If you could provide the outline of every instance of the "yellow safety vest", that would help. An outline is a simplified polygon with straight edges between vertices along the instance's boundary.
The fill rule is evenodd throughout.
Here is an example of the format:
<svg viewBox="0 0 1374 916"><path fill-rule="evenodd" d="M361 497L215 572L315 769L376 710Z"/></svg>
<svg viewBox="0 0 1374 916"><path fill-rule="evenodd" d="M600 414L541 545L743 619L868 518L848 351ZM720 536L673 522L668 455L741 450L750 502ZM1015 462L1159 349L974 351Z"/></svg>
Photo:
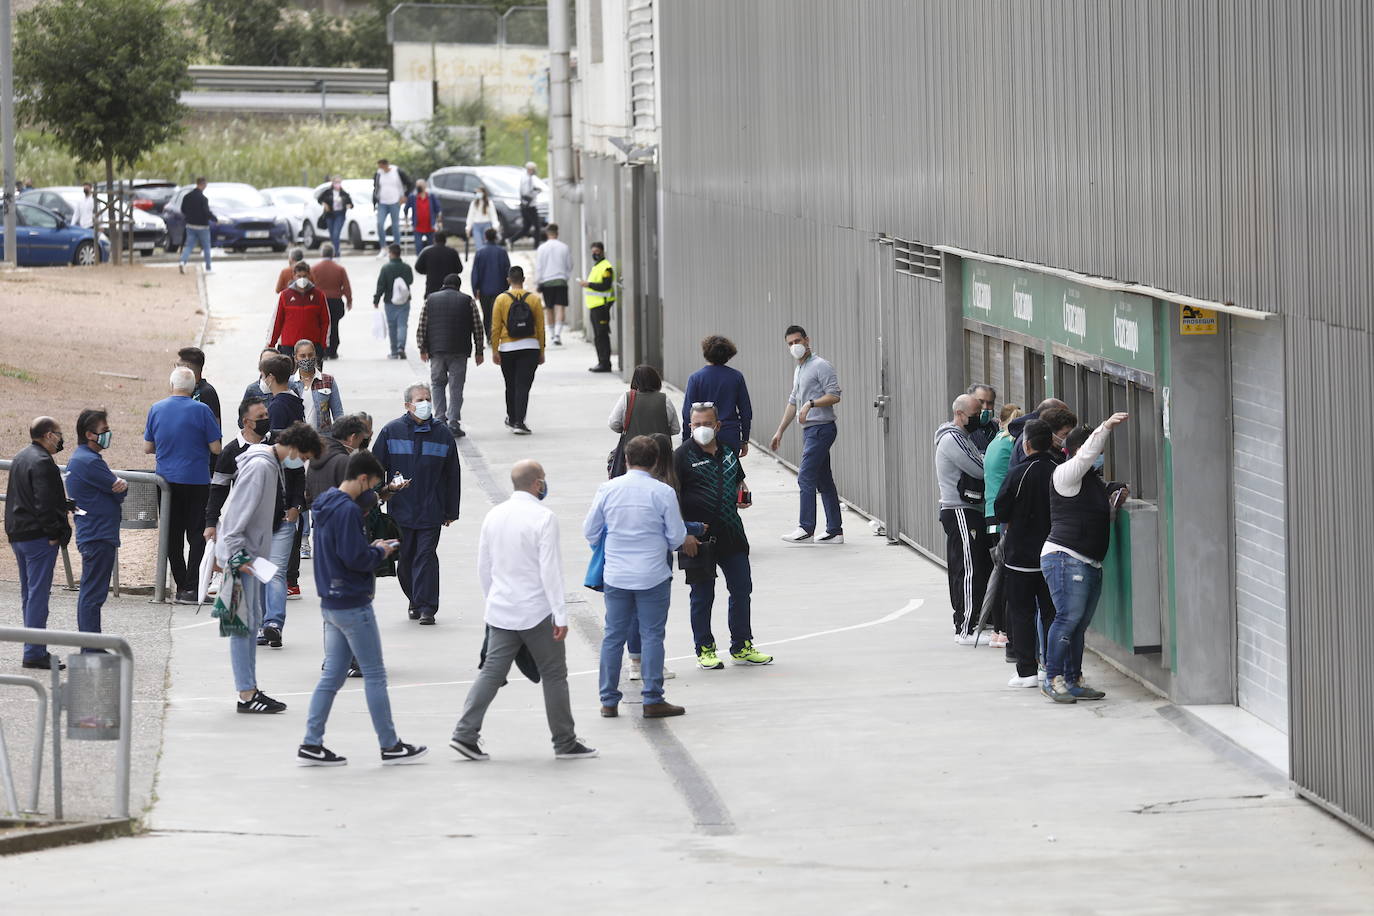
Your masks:
<svg viewBox="0 0 1374 916"><path fill-rule="evenodd" d="M613 284L611 288L604 292L587 288L584 292L584 301L588 309L593 309L613 304L615 300ZM608 259L602 258L591 270L588 276L588 283L604 283L614 269Z"/></svg>

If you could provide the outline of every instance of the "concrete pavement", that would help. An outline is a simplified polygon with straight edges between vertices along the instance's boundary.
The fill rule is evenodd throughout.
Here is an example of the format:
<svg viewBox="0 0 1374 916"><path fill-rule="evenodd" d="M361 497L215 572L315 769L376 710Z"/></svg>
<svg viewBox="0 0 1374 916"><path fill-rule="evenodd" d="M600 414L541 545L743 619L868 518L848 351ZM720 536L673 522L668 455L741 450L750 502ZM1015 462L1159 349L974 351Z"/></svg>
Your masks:
<svg viewBox="0 0 1374 916"><path fill-rule="evenodd" d="M432 749L423 765L382 769L358 682L339 694L325 741L351 763L335 770L297 768L293 758L320 663L319 608L303 563L304 600L290 603L285 649L259 651L260 685L291 707L276 718L235 715L226 644L185 608L175 608L169 704L156 803L146 836L0 860L0 900L26 902L25 912L77 912L99 902L151 912L585 912L645 908L658 912L1191 913L1363 911L1374 889L1374 847L1344 826L1182 732L1159 714L1159 699L1092 659L1089 676L1110 694L1104 703L1054 707L1034 691L1005 688L1010 669L996 651L952 646L943 572L908 549L888 546L852 514L844 547L787 547L777 539L796 524L793 476L761 454L745 459L756 500L745 519L753 545L755 636L775 665L706 672L692 668L685 585L676 581L669 624L670 700L689 709L681 719L644 722L628 704L618 720L599 719L595 672L601 598L579 586L588 553L578 531L615 437L604 425L622 383L587 373L592 351L580 341L550 353L534 384L527 439L504 430L499 370L489 363L468 373L463 514L441 539L444 606L434 629L408 622L395 580L379 582L377 602L398 732ZM567 644L578 733L604 756L591 761L554 761L537 688L516 675L491 708L484 735L491 762L463 762L445 745L474 672L483 629L475 569L476 534L491 494L508 491L504 470L522 456L543 461L562 530L565 575L575 628ZM277 263L219 264L208 285L216 316L206 373L222 391L237 392L255 376ZM401 391L424 367L385 360L362 304L345 320L341 360L332 364L347 410L365 409L383 421L401 413ZM346 258L357 290L369 292L380 261ZM780 405L759 405L758 430L768 430Z"/></svg>

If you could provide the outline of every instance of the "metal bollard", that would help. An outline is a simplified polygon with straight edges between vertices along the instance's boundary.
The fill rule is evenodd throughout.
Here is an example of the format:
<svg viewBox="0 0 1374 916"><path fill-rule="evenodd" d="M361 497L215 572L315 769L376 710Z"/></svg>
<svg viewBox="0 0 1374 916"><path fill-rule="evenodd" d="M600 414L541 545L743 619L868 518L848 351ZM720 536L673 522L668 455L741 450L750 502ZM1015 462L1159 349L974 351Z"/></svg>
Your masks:
<svg viewBox="0 0 1374 916"><path fill-rule="evenodd" d="M120 678L121 660L119 656L101 653L97 654L73 654L68 657L68 677L64 691L63 704L67 713L67 738L73 740L117 740L120 735Z"/></svg>

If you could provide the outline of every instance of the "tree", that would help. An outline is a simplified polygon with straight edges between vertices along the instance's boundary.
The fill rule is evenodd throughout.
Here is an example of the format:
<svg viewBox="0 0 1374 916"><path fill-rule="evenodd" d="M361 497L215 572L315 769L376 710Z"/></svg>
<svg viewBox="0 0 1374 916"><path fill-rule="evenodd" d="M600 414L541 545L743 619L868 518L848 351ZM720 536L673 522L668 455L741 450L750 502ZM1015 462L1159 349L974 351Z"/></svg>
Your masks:
<svg viewBox="0 0 1374 916"><path fill-rule="evenodd" d="M302 43L300 34L287 19L285 6L277 0L198 0L193 9L193 17L197 27L205 36L207 50L212 57L232 66L315 66L312 62L302 59Z"/></svg>
<svg viewBox="0 0 1374 916"><path fill-rule="evenodd" d="M113 188L115 167L128 168L143 154L180 133L183 110L179 95L192 85L187 69L193 47L180 12L162 0L51 0L19 16L14 52L15 81L22 89L17 111L27 123L39 125L82 163L104 162L107 188ZM114 258L117 263L121 241L116 235Z"/></svg>

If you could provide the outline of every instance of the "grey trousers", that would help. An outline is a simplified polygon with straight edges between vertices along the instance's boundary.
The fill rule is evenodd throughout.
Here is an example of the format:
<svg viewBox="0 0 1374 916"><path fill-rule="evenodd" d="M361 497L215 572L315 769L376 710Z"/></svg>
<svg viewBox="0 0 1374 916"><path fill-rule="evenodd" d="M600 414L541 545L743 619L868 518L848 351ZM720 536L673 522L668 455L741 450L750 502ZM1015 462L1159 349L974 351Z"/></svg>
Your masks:
<svg viewBox="0 0 1374 916"><path fill-rule="evenodd" d="M460 424L466 375L469 357L461 354L447 353L430 353L430 376L435 418L451 426Z"/></svg>
<svg viewBox="0 0 1374 916"><path fill-rule="evenodd" d="M551 614L534 627L526 630L507 630L490 626L485 662L467 696L463 712L453 732L454 738L470 743L478 740L486 711L506 679L517 654L522 646L528 648L539 670L544 697L546 715L556 753L571 750L577 743L569 696L565 648L563 642L553 640L553 625Z"/></svg>

